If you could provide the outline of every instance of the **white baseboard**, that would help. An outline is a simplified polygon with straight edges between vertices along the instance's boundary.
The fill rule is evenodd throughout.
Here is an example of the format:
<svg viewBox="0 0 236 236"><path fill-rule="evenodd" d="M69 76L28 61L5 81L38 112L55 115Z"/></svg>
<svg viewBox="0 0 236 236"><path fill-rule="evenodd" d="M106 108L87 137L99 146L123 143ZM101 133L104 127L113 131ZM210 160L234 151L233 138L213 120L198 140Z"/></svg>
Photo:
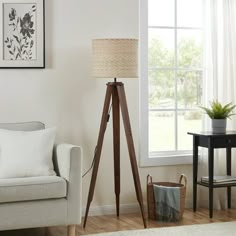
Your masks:
<svg viewBox="0 0 236 236"><path fill-rule="evenodd" d="M109 215L115 215L116 213L116 206L114 205L104 205L102 206L98 206L92 207L91 205L89 212L89 216ZM134 203L130 204L121 204L120 207L120 214L135 213L140 212L140 208L138 203ZM190 200L186 199L185 208L190 208L192 207L192 203ZM83 212L82 210L83 217L85 214L85 207L83 207ZM147 210L147 206L148 205L144 204L145 213Z"/></svg>

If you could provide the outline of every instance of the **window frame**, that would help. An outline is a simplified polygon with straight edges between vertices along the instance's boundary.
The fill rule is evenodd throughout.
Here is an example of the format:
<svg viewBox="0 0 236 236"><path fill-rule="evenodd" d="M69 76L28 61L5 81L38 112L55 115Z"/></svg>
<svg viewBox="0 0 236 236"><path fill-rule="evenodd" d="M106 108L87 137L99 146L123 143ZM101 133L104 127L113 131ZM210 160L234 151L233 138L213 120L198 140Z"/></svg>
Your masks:
<svg viewBox="0 0 236 236"><path fill-rule="evenodd" d="M175 151L153 152L149 152L149 111L152 110L160 111L163 110L168 111L173 111L175 114L175 148L178 141L178 122L178 118L176 116L176 112L183 111L193 111L197 109L182 109L177 107L177 85L176 87L177 79L177 74L178 70L182 70L186 71L197 72L198 71L203 72L203 68L179 68L177 59L178 55L178 46L177 31L183 29L192 30L204 30L200 27L177 27L177 0L175 0L175 19L174 26L148 26L148 0L140 0L140 66L140 78L139 82L140 94L140 137L139 141L140 153L140 167L152 166L173 165L188 164L192 164L192 150L182 151ZM148 64L148 32L149 28L168 29L174 29L174 37L175 63L173 68L154 68L157 70L170 70L174 71L175 81L175 105L173 109L149 109L148 98L148 85L149 87L148 78L148 73L149 69Z"/></svg>

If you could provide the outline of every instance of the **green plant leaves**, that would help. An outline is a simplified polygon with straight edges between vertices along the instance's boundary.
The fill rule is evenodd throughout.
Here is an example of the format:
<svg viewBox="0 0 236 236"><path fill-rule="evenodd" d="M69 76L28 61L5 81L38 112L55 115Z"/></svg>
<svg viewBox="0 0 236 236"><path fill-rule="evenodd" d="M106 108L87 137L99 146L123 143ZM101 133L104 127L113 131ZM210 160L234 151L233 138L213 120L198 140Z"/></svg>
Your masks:
<svg viewBox="0 0 236 236"><path fill-rule="evenodd" d="M227 105L222 105L221 103L216 100L213 100L210 104L210 108L202 107L200 105L200 108L204 110L208 116L212 119L224 119L229 118L234 115L236 114L234 113L232 113L234 109L236 106L231 103L225 104Z"/></svg>

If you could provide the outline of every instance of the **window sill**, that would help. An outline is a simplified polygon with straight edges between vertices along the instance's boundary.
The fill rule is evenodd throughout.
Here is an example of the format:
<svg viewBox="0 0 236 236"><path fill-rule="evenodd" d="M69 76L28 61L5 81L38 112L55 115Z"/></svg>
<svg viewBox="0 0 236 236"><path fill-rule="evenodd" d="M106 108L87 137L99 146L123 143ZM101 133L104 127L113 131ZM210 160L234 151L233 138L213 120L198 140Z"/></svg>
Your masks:
<svg viewBox="0 0 236 236"><path fill-rule="evenodd" d="M192 154L180 154L176 155L167 155L153 156L149 156L149 158L141 158L140 161L140 167L150 167L159 166L178 165L188 165L192 164Z"/></svg>

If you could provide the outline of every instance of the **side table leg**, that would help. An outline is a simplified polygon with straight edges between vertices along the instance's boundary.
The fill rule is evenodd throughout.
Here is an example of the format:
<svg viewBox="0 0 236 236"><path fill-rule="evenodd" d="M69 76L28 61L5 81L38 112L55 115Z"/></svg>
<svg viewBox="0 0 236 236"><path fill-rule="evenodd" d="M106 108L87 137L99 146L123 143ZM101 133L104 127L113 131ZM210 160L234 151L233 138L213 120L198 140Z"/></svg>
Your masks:
<svg viewBox="0 0 236 236"><path fill-rule="evenodd" d="M208 166L209 182L209 217L212 218L213 216L213 184L214 168L214 150L209 143L208 152Z"/></svg>
<svg viewBox="0 0 236 236"><path fill-rule="evenodd" d="M226 158L227 168L226 166L227 170L227 175L231 175L231 149L229 146L226 150ZM227 187L227 198L228 208L231 208L231 187Z"/></svg>
<svg viewBox="0 0 236 236"><path fill-rule="evenodd" d="M193 209L194 213L196 211L197 201L197 183L198 167L198 137L194 136L193 137Z"/></svg>

